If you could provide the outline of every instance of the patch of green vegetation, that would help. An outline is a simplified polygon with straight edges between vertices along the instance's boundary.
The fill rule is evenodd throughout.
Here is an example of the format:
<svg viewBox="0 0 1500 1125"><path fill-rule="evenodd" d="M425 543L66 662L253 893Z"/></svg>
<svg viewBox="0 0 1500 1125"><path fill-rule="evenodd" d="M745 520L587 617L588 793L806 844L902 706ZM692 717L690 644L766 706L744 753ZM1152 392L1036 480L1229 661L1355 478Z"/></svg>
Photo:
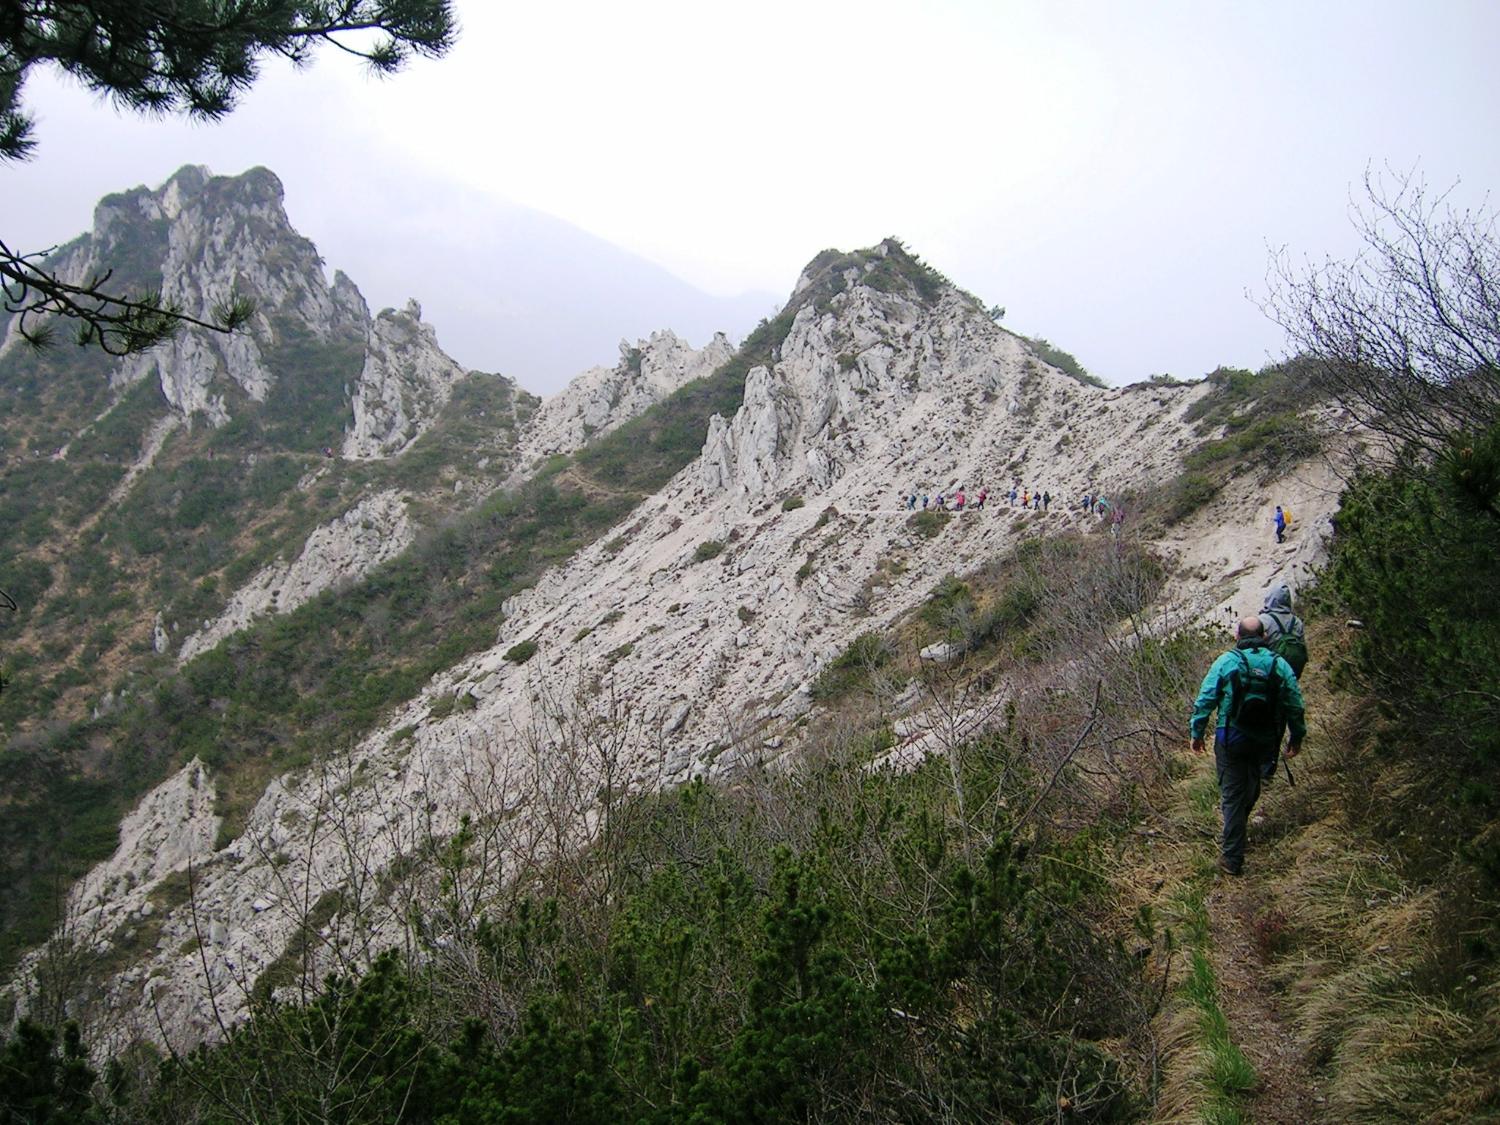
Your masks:
<svg viewBox="0 0 1500 1125"><path fill-rule="evenodd" d="M1040 337L1023 337L1032 352L1041 360L1079 382L1088 385L1103 388L1109 386L1104 381L1091 373L1071 354Z"/></svg>
<svg viewBox="0 0 1500 1125"><path fill-rule="evenodd" d="M276 375L276 380L259 410L247 410L242 406L236 415L259 427L261 442L277 451L313 453L342 443L345 428L352 415L345 389L357 382L366 356L363 332L353 332L333 340L322 339L293 319L280 323L274 343L262 350L266 364Z"/></svg>
<svg viewBox="0 0 1500 1125"><path fill-rule="evenodd" d="M875 673L891 664L893 652L886 638L874 631L858 635L838 656L819 672L812 685L812 697L819 702L829 702L870 686Z"/></svg>
<svg viewBox="0 0 1500 1125"><path fill-rule="evenodd" d="M154 420L166 416L168 409L157 380L147 377L132 384L123 391L106 415L85 430L70 448L70 458L79 461L101 460L128 464L133 462L143 450L147 431Z"/></svg>
<svg viewBox="0 0 1500 1125"><path fill-rule="evenodd" d="M931 539L940 535L952 517L952 513L944 509L930 508L916 512L906 520L906 526L924 538Z"/></svg>
<svg viewBox="0 0 1500 1125"><path fill-rule="evenodd" d="M1196 884L1190 889L1187 903L1188 929L1192 941L1190 973L1182 986L1183 996L1196 1011L1199 1043L1206 1059L1198 1079L1204 1090L1205 1100L1202 1106L1202 1120L1220 1125L1233 1125L1250 1120L1245 1114L1248 1097L1258 1085L1257 1073L1233 1039L1232 1030L1220 1003L1216 975L1205 951L1208 940L1206 914L1202 888Z"/></svg>
<svg viewBox="0 0 1500 1125"><path fill-rule="evenodd" d="M1191 405L1184 414L1185 421L1198 423L1199 433L1207 433L1222 426L1232 431L1248 426L1256 413L1280 414L1297 412L1313 403L1316 397L1311 387L1309 366L1305 361L1293 359L1264 367L1259 372L1220 366L1205 377L1211 388L1210 392Z"/></svg>
<svg viewBox="0 0 1500 1125"><path fill-rule="evenodd" d="M1222 489L1224 483L1212 475L1203 472L1187 471L1174 478L1160 491L1162 504L1162 519L1167 526L1172 526L1188 518L1214 499Z"/></svg>
<svg viewBox="0 0 1500 1125"><path fill-rule="evenodd" d="M1260 467L1268 477L1317 452L1322 447L1319 436L1304 419L1290 412L1237 416L1229 431L1223 438L1206 443L1184 457L1184 463L1189 470L1223 470L1241 466Z"/></svg>
<svg viewBox="0 0 1500 1125"><path fill-rule="evenodd" d="M477 707L477 699L466 690L446 694L434 700L429 708L429 718L435 720L445 719L455 713L471 711ZM524 660L516 660L515 663L524 663ZM507 653L507 659L511 654Z"/></svg>
<svg viewBox="0 0 1500 1125"><path fill-rule="evenodd" d="M937 585L925 601L920 612L922 619L935 628L943 629L949 626L955 614L971 614L975 605L973 594L969 585L952 574L947 574Z"/></svg>
<svg viewBox="0 0 1500 1125"><path fill-rule="evenodd" d="M800 494L786 497L782 504L782 512L788 512L793 511L801 508L805 506L805 500Z"/></svg>
<svg viewBox="0 0 1500 1125"><path fill-rule="evenodd" d="M252 985L251 996L258 1005L266 1005L272 1002L272 994L276 989L299 983L315 988L313 956L327 941L322 932L345 905L344 892L332 890L323 893L301 920L296 932L283 953L262 971Z"/></svg>
<svg viewBox="0 0 1500 1125"><path fill-rule="evenodd" d="M725 550L725 544L718 540L706 540L698 544L694 552L694 561L698 563L708 561L719 556Z"/></svg>
<svg viewBox="0 0 1500 1125"><path fill-rule="evenodd" d="M532 640L526 640L512 646L505 652L505 659L518 665L525 663L535 655L538 650L538 644Z"/></svg>

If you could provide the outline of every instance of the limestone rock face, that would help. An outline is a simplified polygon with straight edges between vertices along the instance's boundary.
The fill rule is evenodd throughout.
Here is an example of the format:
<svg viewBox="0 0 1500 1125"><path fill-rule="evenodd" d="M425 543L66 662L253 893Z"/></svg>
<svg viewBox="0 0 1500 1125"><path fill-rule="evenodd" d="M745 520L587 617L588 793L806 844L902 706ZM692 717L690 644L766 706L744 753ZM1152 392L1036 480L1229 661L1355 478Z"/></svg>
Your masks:
<svg viewBox="0 0 1500 1125"><path fill-rule="evenodd" d="M315 246L291 227L284 210L282 185L274 174L261 167L233 177L215 177L205 168L189 165L156 190L142 188L105 198L96 209L93 231L63 248L48 264L63 279L80 284L112 268L109 290L136 294L159 287L162 297L195 318L211 321L215 307L237 296L250 298L256 311L248 328L228 335L189 327L153 350L119 360L109 378L119 386L154 376L168 405L181 416L221 426L234 417L236 396L266 403L282 380L307 376L287 370L287 357L314 343L364 355L363 369L353 365L346 390L346 457L384 457L403 449L431 423L463 369L441 352L431 328L421 323L417 302L372 318L355 284L339 271L329 284ZM19 340L16 324L9 324L0 354Z"/></svg>
<svg viewBox="0 0 1500 1125"><path fill-rule="evenodd" d="M808 275L787 336L748 374L742 407L710 423L701 456L589 546L507 601L495 645L444 670L345 754L271 782L234 840L199 873L200 916L211 919L208 976L228 983L217 996L219 1014L236 1019L246 992L227 985L280 957L305 928L296 906L339 892L341 907L325 928L331 957L399 942L410 917L383 888L422 872L399 857L427 854L471 812L527 841L539 793L587 758L571 740L580 730L609 729L612 781L644 791L796 754L801 718L815 707L812 682L860 633L883 630L921 604L944 574L967 572L1037 534L1111 535L1111 526L1077 507L1083 491L1113 497L1171 479L1197 439L1183 413L1208 390L1207 385L1104 389L1079 383L1037 359L1023 340L995 325L973 299L946 285L910 286L893 273L895 251L886 247L840 264L835 286ZM1216 621L1253 599L1270 580L1314 561L1321 545L1288 556L1248 514L1274 497L1298 511L1299 527L1316 528L1338 495L1311 461L1267 486L1241 477L1208 509L1155 545L1173 574L1173 611ZM619 420L598 406L643 401L697 368L679 340L659 333L609 371L595 370L544 407L520 445L541 457ZM187 1039L215 1034L199 958L178 953L189 927L179 906L163 919L158 949L108 985L100 1003L113 1012L153 1005ZM987 506L924 522L907 496L989 489ZM1004 500L1011 485L1051 492L1049 511L1023 511ZM263 589L308 589L333 566L309 561L307 579L282 574ZM100 932L127 924L136 905L98 905ZM356 550L353 526L314 551L319 559ZM899 714L916 754L932 724ZM369 433L404 434L393 397L389 415ZM568 776L573 791L595 793L598 779ZM524 664L507 656L522 641L537 647ZM902 711L920 706L919 693L892 703Z"/></svg>
<svg viewBox="0 0 1500 1125"><path fill-rule="evenodd" d="M186 167L155 192L137 191L101 202L90 242L100 243L100 258L114 259L124 238L140 239L142 228L163 231L165 246L158 267L163 297L197 318L211 319L214 307L238 295L252 299L257 310L249 330L226 335L198 330L184 331L166 345L122 361L115 379L127 383L156 373L167 402L184 415L201 415L217 426L229 419L224 380L238 386L250 399L263 403L277 380L265 352L289 332L302 332L322 341L364 335L366 316L362 300L348 283L328 286L315 247L291 228L284 213L282 185L271 172L258 167L238 177L214 177L204 168Z"/></svg>
<svg viewBox="0 0 1500 1125"><path fill-rule="evenodd" d="M696 349L667 329L631 344L620 342L620 361L612 368L596 367L583 372L557 394L545 400L523 438L520 464L529 465L537 458L570 451L638 415L685 384L708 375L730 358L734 351L722 332L701 349Z"/></svg>
<svg viewBox="0 0 1500 1125"><path fill-rule="evenodd" d="M466 372L439 349L433 328L421 322L421 308L413 299L399 312L387 309L379 314L370 326L365 364L353 396L353 423L345 439L342 455L348 458L380 458L403 451L422 433L448 399L454 385Z"/></svg>
<svg viewBox="0 0 1500 1125"><path fill-rule="evenodd" d="M364 499L338 519L313 531L295 561L276 563L259 572L234 594L224 612L183 641L177 657L180 664L211 648L264 613L287 613L340 582L352 581L407 548L416 532L407 512L406 497L395 491L385 491Z"/></svg>
<svg viewBox="0 0 1500 1125"><path fill-rule="evenodd" d="M220 820L214 811L216 792L205 766L195 759L154 790L120 823L120 844L112 858L96 867L75 887L69 907L76 920L94 919L104 914L121 917L153 911L148 905L150 892L166 875L185 870L189 863L200 863L212 855Z"/></svg>

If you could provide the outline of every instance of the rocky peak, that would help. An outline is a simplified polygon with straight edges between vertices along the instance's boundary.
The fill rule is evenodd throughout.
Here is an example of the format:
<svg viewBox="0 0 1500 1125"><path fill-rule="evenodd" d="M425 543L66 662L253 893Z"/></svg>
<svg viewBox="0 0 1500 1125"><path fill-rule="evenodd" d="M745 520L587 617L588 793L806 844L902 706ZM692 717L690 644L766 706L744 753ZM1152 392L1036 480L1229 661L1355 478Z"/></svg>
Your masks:
<svg viewBox="0 0 1500 1125"><path fill-rule="evenodd" d="M948 388L974 383L983 395L1016 403L1024 377L1021 342L995 326L973 300L889 239L872 249L851 254L824 251L802 273L794 298L795 315L771 362L749 371L743 405L732 421L716 416L711 420L701 464L703 486L711 491L728 491L748 503L778 491L824 490L862 456L870 437L913 405Z"/></svg>
<svg viewBox="0 0 1500 1125"><path fill-rule="evenodd" d="M161 253L154 263L163 297L193 316L209 319L215 306L238 295L250 298L257 308L250 330L228 336L191 329L149 353L127 358L119 367L115 380L126 384L156 373L167 401L184 415L202 415L215 425L228 421L230 410L225 378L255 402L265 402L279 375L267 353L288 336L307 336L322 342L358 337L364 333L363 301L351 301L348 291L329 289L316 248L292 228L285 214L281 182L267 169L257 168L236 177L214 177L205 168L188 166L155 191L128 193L129 209L112 196L99 207L112 246L101 246L100 257L113 261L121 251L116 231L138 239L143 230L153 236L144 242Z"/></svg>
<svg viewBox="0 0 1500 1125"><path fill-rule="evenodd" d="M216 176L202 166L185 166L155 190L142 187L107 197L96 207L93 230L56 253L48 264L63 278L80 284L111 270L110 288L133 293L156 291L189 315L208 320L216 306L240 295L254 302L255 313L247 329L230 335L189 328L156 349L111 363L108 379L120 388L154 376L174 413L218 426L228 421L242 402L267 403L279 382L310 378L336 381L338 370L346 370L345 416L336 424L348 434L346 453L356 457L382 457L403 449L430 424L464 370L441 351L416 302L372 319L363 297L348 276L336 271L330 285L315 246L292 228L285 212L283 185L271 171L257 167L236 176Z"/></svg>
<svg viewBox="0 0 1500 1125"><path fill-rule="evenodd" d="M454 385L466 371L439 348L433 328L421 321L420 303L410 299L402 310L384 309L369 326L364 365L352 396L353 421L344 441L343 456L350 458L379 458L401 452L417 439L449 399Z"/></svg>
<svg viewBox="0 0 1500 1125"><path fill-rule="evenodd" d="M535 458L570 451L636 416L691 381L708 375L731 358L734 350L723 333L718 333L700 350L667 329L631 343L620 341L620 360L612 367L594 367L582 373L557 394L544 401L523 442L520 464L530 464Z"/></svg>

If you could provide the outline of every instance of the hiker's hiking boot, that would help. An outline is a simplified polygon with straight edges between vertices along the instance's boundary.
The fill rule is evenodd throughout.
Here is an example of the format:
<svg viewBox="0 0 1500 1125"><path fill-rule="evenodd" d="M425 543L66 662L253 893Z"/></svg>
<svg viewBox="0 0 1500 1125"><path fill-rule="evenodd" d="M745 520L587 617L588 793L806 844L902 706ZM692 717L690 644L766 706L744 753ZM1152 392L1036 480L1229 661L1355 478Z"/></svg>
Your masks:
<svg viewBox="0 0 1500 1125"><path fill-rule="evenodd" d="M1221 855L1216 863L1219 871L1231 877L1238 877L1242 875L1242 867L1231 863L1228 859Z"/></svg>

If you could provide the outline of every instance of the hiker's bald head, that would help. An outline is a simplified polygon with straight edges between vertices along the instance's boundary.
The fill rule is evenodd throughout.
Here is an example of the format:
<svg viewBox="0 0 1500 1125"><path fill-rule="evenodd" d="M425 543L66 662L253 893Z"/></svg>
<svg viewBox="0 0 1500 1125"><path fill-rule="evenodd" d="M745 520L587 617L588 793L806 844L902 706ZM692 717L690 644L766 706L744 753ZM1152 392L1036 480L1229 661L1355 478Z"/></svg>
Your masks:
<svg viewBox="0 0 1500 1125"><path fill-rule="evenodd" d="M1239 619L1236 629L1236 637L1241 640L1257 638L1264 638L1264 625L1259 617L1251 616Z"/></svg>

